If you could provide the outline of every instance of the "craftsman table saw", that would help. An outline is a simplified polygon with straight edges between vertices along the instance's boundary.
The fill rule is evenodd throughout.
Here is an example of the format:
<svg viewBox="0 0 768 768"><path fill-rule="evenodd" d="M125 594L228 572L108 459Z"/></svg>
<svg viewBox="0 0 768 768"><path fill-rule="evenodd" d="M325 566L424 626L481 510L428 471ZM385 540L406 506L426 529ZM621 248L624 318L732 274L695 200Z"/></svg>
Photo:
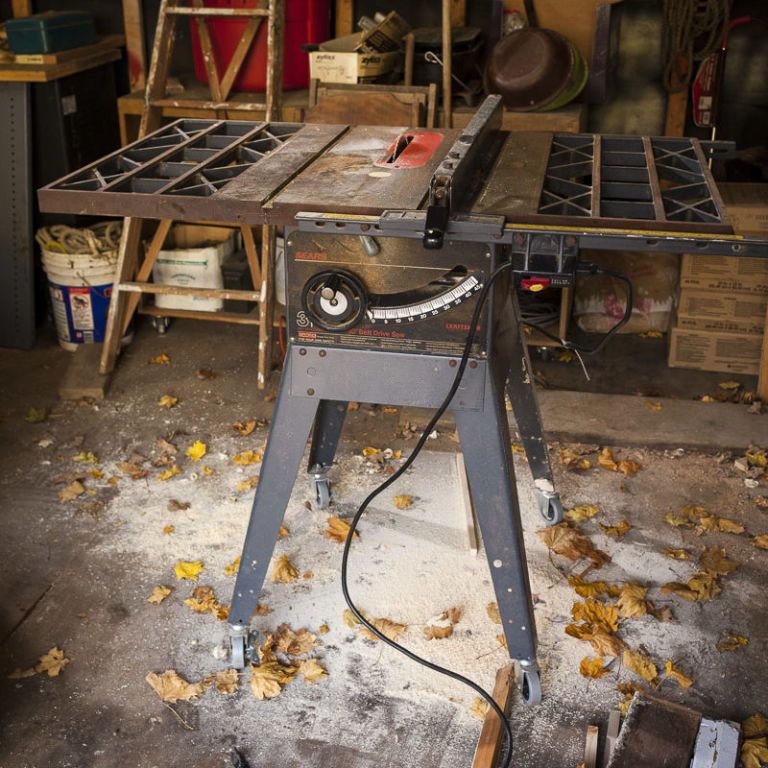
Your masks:
<svg viewBox="0 0 768 768"><path fill-rule="evenodd" d="M437 408L452 388L457 368L465 372L451 403L466 464L473 504L484 543L510 656L522 667L524 700L535 704L541 697L534 618L513 468L504 393L509 396L547 524L563 519L543 438L517 300L518 292L572 284L580 270L579 249L587 248L768 257L768 243L733 234L707 164L715 146L686 138L502 132L500 97L490 96L463 131L451 130L181 119L39 191L40 207L51 212L279 226L285 227L288 343L281 382L230 611L233 665L243 666L254 651L249 628L310 431L312 435L309 463L321 508L331 500L326 470L332 464L349 401ZM471 348L464 350L479 296L493 274L494 282L478 320Z"/></svg>

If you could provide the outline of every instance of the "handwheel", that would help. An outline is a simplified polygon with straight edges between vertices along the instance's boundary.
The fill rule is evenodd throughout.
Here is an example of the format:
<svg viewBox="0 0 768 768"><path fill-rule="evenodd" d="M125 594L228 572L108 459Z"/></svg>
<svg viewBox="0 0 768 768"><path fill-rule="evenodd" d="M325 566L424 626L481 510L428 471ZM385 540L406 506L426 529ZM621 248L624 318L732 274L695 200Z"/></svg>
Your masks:
<svg viewBox="0 0 768 768"><path fill-rule="evenodd" d="M234 635L230 637L231 645L231 665L236 669L244 669L246 665L246 637L243 635Z"/></svg>
<svg viewBox="0 0 768 768"><path fill-rule="evenodd" d="M323 477L321 478L316 478L314 482L315 484L315 490L316 504L318 509L325 509L330 505L331 491L331 486L330 482L327 478Z"/></svg>
<svg viewBox="0 0 768 768"><path fill-rule="evenodd" d="M540 704L542 699L542 693L540 675L539 670L535 671L524 671L521 691L523 700L527 706L534 706Z"/></svg>

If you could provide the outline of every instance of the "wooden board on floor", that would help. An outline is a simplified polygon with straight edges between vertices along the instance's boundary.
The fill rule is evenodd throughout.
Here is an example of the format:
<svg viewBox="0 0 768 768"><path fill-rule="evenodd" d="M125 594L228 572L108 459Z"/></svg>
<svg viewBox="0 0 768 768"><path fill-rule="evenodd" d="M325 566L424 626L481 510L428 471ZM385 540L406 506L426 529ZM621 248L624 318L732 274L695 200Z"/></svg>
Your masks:
<svg viewBox="0 0 768 768"><path fill-rule="evenodd" d="M76 352L71 355L67 369L58 391L59 397L64 400L78 400L82 398L104 399L110 378L99 373L99 363L102 351L102 344L82 344Z"/></svg>
<svg viewBox="0 0 768 768"><path fill-rule="evenodd" d="M471 768L494 768L503 748L504 732L502 725L494 711L489 709L484 721L480 737ZM494 700L503 711L507 712L511 693L514 686L514 665L510 664L497 671L493 694Z"/></svg>

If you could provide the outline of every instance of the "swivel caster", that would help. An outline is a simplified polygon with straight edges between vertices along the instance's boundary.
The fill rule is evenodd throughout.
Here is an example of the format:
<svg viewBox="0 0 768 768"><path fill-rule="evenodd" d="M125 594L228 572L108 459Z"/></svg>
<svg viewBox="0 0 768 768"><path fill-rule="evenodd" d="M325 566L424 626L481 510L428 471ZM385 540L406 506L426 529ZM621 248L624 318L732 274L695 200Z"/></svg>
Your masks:
<svg viewBox="0 0 768 768"><path fill-rule="evenodd" d="M538 500L540 513L549 527L561 523L564 518L561 500L558 494L545 491L538 491Z"/></svg>
<svg viewBox="0 0 768 768"><path fill-rule="evenodd" d="M540 674L539 670L533 671L524 671L521 690L521 693L524 703L529 706L535 706L541 703L542 697Z"/></svg>
<svg viewBox="0 0 768 768"><path fill-rule="evenodd" d="M256 633L250 632L247 628L235 627L231 628L230 641L230 658L231 666L237 669L244 669L253 659L258 644Z"/></svg>
<svg viewBox="0 0 768 768"><path fill-rule="evenodd" d="M331 485L326 475L315 476L314 480L315 492L315 499L316 507L322 510L329 507L331 498Z"/></svg>
<svg viewBox="0 0 768 768"><path fill-rule="evenodd" d="M166 317L152 317L152 324L156 331L158 335L165 335L170 325L170 318Z"/></svg>

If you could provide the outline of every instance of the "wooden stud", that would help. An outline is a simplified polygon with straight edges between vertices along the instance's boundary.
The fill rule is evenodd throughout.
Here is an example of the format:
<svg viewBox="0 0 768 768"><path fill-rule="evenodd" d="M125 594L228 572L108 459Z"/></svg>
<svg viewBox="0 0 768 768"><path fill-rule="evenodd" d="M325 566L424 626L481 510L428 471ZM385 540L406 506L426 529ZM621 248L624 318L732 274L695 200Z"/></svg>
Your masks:
<svg viewBox="0 0 768 768"><path fill-rule="evenodd" d="M222 99L226 101L229 96L234 82L241 69L245 59L249 52L261 26L263 17L259 16L248 20L221 82L221 87ZM262 8L269 4L269 0L260 0L258 7Z"/></svg>
<svg viewBox="0 0 768 768"><path fill-rule="evenodd" d="M411 31L403 37L405 53L404 74L404 86L413 86L413 79L415 52L415 36Z"/></svg>
<svg viewBox="0 0 768 768"><path fill-rule="evenodd" d="M260 291L259 312L259 333L258 356L257 385L258 389L265 389L271 371L272 359L272 344L275 295L273 281L275 265L276 231L274 227L267 225L262 225L262 249L261 270L262 278Z"/></svg>
<svg viewBox="0 0 768 768"><path fill-rule="evenodd" d="M254 290L260 290L262 282L262 272L252 228L244 224L241 228L241 233L249 267L250 269Z"/></svg>
<svg viewBox="0 0 768 768"><path fill-rule="evenodd" d="M145 92L145 102L138 137L142 137L159 127L161 116L161 109L153 103L164 96L166 87L176 33L177 23L177 16L167 16L168 7L174 5L174 0L161 0L158 23L156 29Z"/></svg>
<svg viewBox="0 0 768 768"><path fill-rule="evenodd" d="M14 18L21 18L29 16L33 13L31 0L12 0L12 13Z"/></svg>
<svg viewBox="0 0 768 768"><path fill-rule="evenodd" d="M340 37L351 34L354 30L354 0L336 0L335 5L335 36Z"/></svg>
<svg viewBox="0 0 768 768"><path fill-rule="evenodd" d="M452 29L451 24L452 0L442 0L442 58L443 66L442 70L443 100L443 128L452 128Z"/></svg>
<svg viewBox="0 0 768 768"><path fill-rule="evenodd" d="M279 119L281 109L283 82L283 55L284 41L283 37L284 21L284 7L283 0L270 0L269 7L267 45L266 100L266 120L271 121Z"/></svg>
<svg viewBox="0 0 768 768"><path fill-rule="evenodd" d="M141 91L146 85L146 57L144 35L143 10L141 0L122 0L123 17L126 42L126 51L128 64L130 91Z"/></svg>
<svg viewBox="0 0 768 768"><path fill-rule="evenodd" d="M197 15L195 21L200 41L202 55L208 79L208 83L212 98L216 102L221 102L224 100L218 73L218 70L207 20L203 15ZM194 8L203 9L203 0L192 0Z"/></svg>
<svg viewBox="0 0 768 768"><path fill-rule="evenodd" d="M768 402L768 311L766 314L765 329L761 351L761 355L758 374L758 378L757 397L764 402Z"/></svg>
<svg viewBox="0 0 768 768"><path fill-rule="evenodd" d="M428 87L427 117L426 122L426 126L430 128L435 128L437 125L438 98L437 83L431 83Z"/></svg>
<svg viewBox="0 0 768 768"><path fill-rule="evenodd" d="M451 25L454 27L462 27L466 25L466 0L451 0Z"/></svg>
<svg viewBox="0 0 768 768"><path fill-rule="evenodd" d="M489 709L486 715L471 768L494 768L501 749L504 731L502 724L493 710ZM510 695L513 688L514 676L514 665L510 664L498 670L493 692L493 698L503 712L507 711Z"/></svg>

